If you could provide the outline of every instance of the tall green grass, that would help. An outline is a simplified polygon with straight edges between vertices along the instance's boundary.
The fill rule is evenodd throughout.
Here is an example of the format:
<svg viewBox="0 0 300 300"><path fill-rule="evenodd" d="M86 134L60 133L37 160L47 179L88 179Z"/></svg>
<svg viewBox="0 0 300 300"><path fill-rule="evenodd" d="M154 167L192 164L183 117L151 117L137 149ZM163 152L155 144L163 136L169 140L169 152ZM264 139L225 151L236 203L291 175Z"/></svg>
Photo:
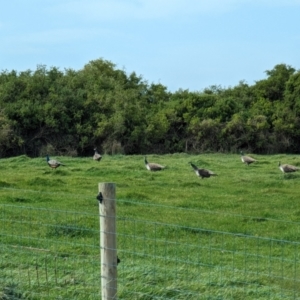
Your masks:
<svg viewBox="0 0 300 300"><path fill-rule="evenodd" d="M98 299L100 294L99 229L98 204L96 198L99 182L116 182L117 205L118 251L121 262L118 267L119 299L276 299L300 297L299 280L299 232L300 210L298 203L300 198L300 173L282 174L278 167L278 161L300 166L300 158L296 155L254 155L258 162L249 166L242 164L239 155L211 154L196 155L180 154L165 155L148 155L148 160L168 166L164 171L152 173L146 170L142 156L104 155L100 163L88 158L55 157L66 165L53 170L48 167L44 158L32 158L21 156L0 160L1 177L0 182L0 245L1 249L0 270L2 293L13 299ZM198 178L189 164L190 160L200 167L214 171L218 176L205 179Z"/></svg>

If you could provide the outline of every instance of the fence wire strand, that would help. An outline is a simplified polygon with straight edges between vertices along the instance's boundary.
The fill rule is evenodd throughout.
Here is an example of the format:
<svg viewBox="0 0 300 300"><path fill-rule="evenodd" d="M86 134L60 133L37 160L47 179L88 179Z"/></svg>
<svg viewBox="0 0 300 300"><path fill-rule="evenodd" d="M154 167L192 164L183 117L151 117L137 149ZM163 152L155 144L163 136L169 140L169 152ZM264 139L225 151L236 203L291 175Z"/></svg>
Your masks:
<svg viewBox="0 0 300 300"><path fill-rule="evenodd" d="M300 299L299 249L300 241L276 238L275 232L270 232L275 236L269 237L251 233L251 227L267 220L252 221L254 217L227 214L227 218L241 218L247 226L242 231L228 232L206 226L205 220L206 216L213 217L226 214L204 211L195 211L187 209L119 199L117 203L117 253L121 261L118 267L118 299L296 299ZM32 203L0 204L0 293L13 296L18 299L101 299L100 282L101 276L100 272L99 213L96 200L95 205L88 212L79 212L74 209L53 209L45 207L35 207ZM182 213L186 216L197 215L203 226L179 225L180 218L171 224L163 221L162 216L172 209ZM295 227L294 231L299 233L299 222L269 219L271 229L282 225ZM140 210L145 209L150 211L147 220L139 218L137 214L128 215L128 210L121 209L128 206ZM13 189L16 196L22 200L21 195L33 193L37 191ZM46 193L40 192L42 197L56 197L56 193ZM65 198L75 195L65 194ZM88 197L83 196L83 202Z"/></svg>

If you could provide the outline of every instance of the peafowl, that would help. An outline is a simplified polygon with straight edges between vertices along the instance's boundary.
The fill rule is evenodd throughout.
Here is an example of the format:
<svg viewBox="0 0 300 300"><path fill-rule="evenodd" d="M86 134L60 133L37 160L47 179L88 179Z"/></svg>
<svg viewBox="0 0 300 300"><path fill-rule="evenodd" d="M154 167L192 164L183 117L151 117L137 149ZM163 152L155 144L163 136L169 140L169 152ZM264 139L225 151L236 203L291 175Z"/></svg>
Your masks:
<svg viewBox="0 0 300 300"><path fill-rule="evenodd" d="M62 166L66 166L65 165L58 161L53 159L50 159L48 153L46 156L46 160L50 168L51 167L53 169L55 169L62 165Z"/></svg>
<svg viewBox="0 0 300 300"><path fill-rule="evenodd" d="M194 164L191 162L190 163L195 172L195 174L203 179L204 178L208 178L212 176L216 176L218 175L213 172L209 170L201 168L199 168Z"/></svg>
<svg viewBox="0 0 300 300"><path fill-rule="evenodd" d="M241 158L242 162L248 165L249 167L249 163L250 164L255 162L258 161L249 156L245 156L243 152L241 151L240 150Z"/></svg>
<svg viewBox="0 0 300 300"><path fill-rule="evenodd" d="M300 168L292 165L287 164L283 164L283 165L279 162L278 166L280 170L284 173L288 173L295 172L299 170L300 170Z"/></svg>
<svg viewBox="0 0 300 300"><path fill-rule="evenodd" d="M95 161L99 161L103 158L102 157L98 152L97 148L94 148L95 153L94 153L93 158Z"/></svg>
<svg viewBox="0 0 300 300"><path fill-rule="evenodd" d="M152 171L159 171L165 169L166 167L156 163L149 163L147 160L146 155L144 160L145 164L145 165L147 169L147 170Z"/></svg>

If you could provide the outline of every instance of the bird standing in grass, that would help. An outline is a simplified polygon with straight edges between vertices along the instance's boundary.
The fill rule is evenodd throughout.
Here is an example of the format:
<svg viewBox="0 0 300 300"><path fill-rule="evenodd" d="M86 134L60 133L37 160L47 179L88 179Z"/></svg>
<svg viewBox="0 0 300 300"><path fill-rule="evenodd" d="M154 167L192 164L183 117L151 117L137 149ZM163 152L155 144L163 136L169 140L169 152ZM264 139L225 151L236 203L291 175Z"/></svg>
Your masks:
<svg viewBox="0 0 300 300"><path fill-rule="evenodd" d="M300 168L292 165L287 164L283 164L283 166L279 161L279 164L278 165L280 170L284 173L288 173L295 172L299 170L300 170Z"/></svg>
<svg viewBox="0 0 300 300"><path fill-rule="evenodd" d="M66 166L65 165L58 161L53 159L50 159L48 153L46 156L46 160L50 168L51 167L53 169L55 169L62 165L62 166Z"/></svg>
<svg viewBox="0 0 300 300"><path fill-rule="evenodd" d="M242 162L248 165L249 167L249 164L256 162L256 160L249 156L245 156L243 152L241 151L240 150L241 158Z"/></svg>
<svg viewBox="0 0 300 300"><path fill-rule="evenodd" d="M195 172L195 174L203 179L204 178L208 178L212 176L216 176L218 175L213 172L209 170L201 168L199 168L194 164L191 162L190 163Z"/></svg>
<svg viewBox="0 0 300 300"><path fill-rule="evenodd" d="M161 164L153 163L149 163L147 160L146 155L144 160L145 164L145 165L147 169L147 170L152 171L159 171L165 169L165 166L159 165Z"/></svg>
<svg viewBox="0 0 300 300"><path fill-rule="evenodd" d="M95 161L99 161L103 158L102 157L98 152L97 148L94 148L95 153L94 153L93 158Z"/></svg>

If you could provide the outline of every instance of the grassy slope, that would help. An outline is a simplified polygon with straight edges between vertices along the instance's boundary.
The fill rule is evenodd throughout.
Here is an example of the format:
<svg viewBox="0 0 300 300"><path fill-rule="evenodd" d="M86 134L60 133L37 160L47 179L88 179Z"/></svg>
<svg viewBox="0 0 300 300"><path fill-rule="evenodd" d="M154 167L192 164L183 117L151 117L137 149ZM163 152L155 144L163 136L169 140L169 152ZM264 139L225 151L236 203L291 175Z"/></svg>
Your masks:
<svg viewBox="0 0 300 300"><path fill-rule="evenodd" d="M258 239L254 237L262 237L299 242L300 209L298 204L300 197L300 173L283 175L278 168L278 162L300 165L299 157L295 155L254 156L259 161L249 166L242 164L239 155L207 154L194 156L185 154L162 155L149 155L147 160L168 166L163 172L151 173L145 169L142 156L104 156L101 162L95 162L90 158L56 157L67 166L52 171L47 165L44 158L31 159L23 156L0 160L1 175L0 184L0 200L2 204L12 204L11 208L1 206L2 234L1 243L11 246L21 245L61 253L61 257L68 255L89 255L88 260L98 254L98 205L95 198L98 192L97 182L115 182L117 190L118 232L118 246L122 261L119 270L120 297L142 299L157 297L181 299L198 299L191 292L217 296L221 288L225 299L229 297L255 299L282 296L283 291L292 290L291 281L282 279L295 276L295 246L289 243ZM64 287L67 295L78 292L78 285L98 280L98 269L94 262L85 274L86 278L80 280L73 292L67 283L75 279L66 272L63 283L57 283ZM218 176L202 180L195 175L190 165L190 160L197 165L214 171ZM271 273L278 276L280 280L273 282L274 288L265 288L267 277L259 274ZM21 250L26 272L30 266L27 251ZM6 266L14 279L18 261ZM53 260L49 264L52 275L57 273ZM240 239L225 232L241 234L249 238ZM39 284L33 270L35 280L30 279L29 285ZM277 268L275 256L284 261ZM134 283L135 289L125 287L130 283ZM1 261L5 266L9 255L3 250L8 256ZM40 257L36 255L35 265ZM46 291L43 284L41 290ZM279 247L273 247L277 242Z"/></svg>

